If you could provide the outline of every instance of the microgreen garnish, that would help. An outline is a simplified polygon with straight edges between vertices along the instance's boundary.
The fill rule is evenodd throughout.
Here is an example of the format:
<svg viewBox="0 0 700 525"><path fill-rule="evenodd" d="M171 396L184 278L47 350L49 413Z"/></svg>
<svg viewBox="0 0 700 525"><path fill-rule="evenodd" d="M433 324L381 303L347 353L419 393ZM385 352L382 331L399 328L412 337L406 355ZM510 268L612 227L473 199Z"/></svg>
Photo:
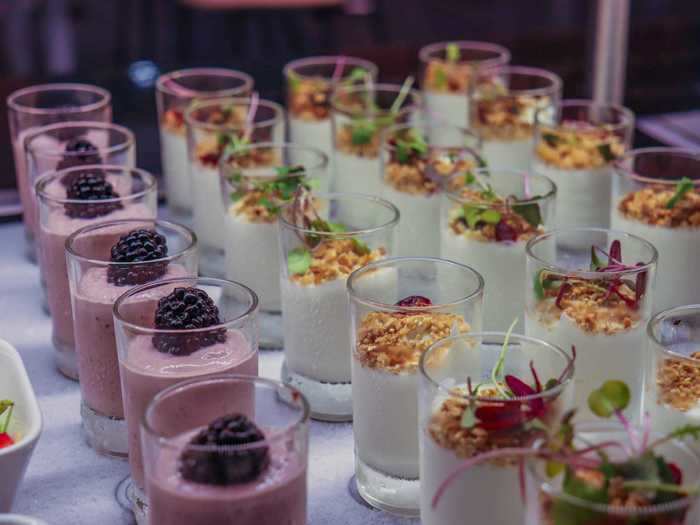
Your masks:
<svg viewBox="0 0 700 525"><path fill-rule="evenodd" d="M301 83L301 79L298 74L293 71L290 70L288 74L288 78L289 86L292 91L295 91L300 87Z"/></svg>
<svg viewBox="0 0 700 525"><path fill-rule="evenodd" d="M274 178L252 180L246 177L239 171L234 172L228 179L236 189L231 195L232 202L236 202L249 193L254 192L260 195L257 203L265 208L270 215L277 215L283 203L291 200L299 187L310 189L313 181L307 178L307 174L304 167L299 165L281 166L274 168L276 174Z"/></svg>
<svg viewBox="0 0 700 525"><path fill-rule="evenodd" d="M14 408L15 403L13 401L5 399L6 400L0 400L0 417L7 412L7 413L2 424L0 424L0 435L7 432Z"/></svg>
<svg viewBox="0 0 700 525"><path fill-rule="evenodd" d="M422 135L416 129L412 129L406 134L405 138L397 137L393 139L394 155L397 162L401 164L407 164L411 162L416 158L422 158L428 151L428 145Z"/></svg>
<svg viewBox="0 0 700 525"><path fill-rule="evenodd" d="M307 272L311 265L312 257L308 249L304 248L297 248L290 251L287 257L287 263L289 274L303 274Z"/></svg>
<svg viewBox="0 0 700 525"><path fill-rule="evenodd" d="M608 143L598 144L597 148L601 156L605 162L611 162L615 160L616 156L612 150L611 144Z"/></svg>
<svg viewBox="0 0 700 525"><path fill-rule="evenodd" d="M542 134L542 139L551 147L556 147L562 143L563 139L559 135L551 133L546 133L546 132Z"/></svg>
<svg viewBox="0 0 700 525"><path fill-rule="evenodd" d="M667 203L665 207L667 209L671 209L683 198L685 194L692 190L694 186L692 180L684 176L677 184L675 188L675 193Z"/></svg>
<svg viewBox="0 0 700 525"><path fill-rule="evenodd" d="M357 82L363 82L369 74L367 70L357 67L352 69L351 73L344 78L342 82L349 84L353 84Z"/></svg>
<svg viewBox="0 0 700 525"><path fill-rule="evenodd" d="M446 47L446 60L452 63L459 62L461 54L459 47L456 43L449 43Z"/></svg>

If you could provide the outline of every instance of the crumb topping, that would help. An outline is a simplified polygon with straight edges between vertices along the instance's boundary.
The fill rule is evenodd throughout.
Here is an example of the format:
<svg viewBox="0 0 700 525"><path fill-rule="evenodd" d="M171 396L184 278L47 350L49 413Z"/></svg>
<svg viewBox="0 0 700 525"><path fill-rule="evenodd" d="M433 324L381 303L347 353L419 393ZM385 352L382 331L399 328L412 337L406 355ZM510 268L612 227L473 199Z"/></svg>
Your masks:
<svg viewBox="0 0 700 525"><path fill-rule="evenodd" d="M534 116L537 109L550 103L549 97L517 96L505 96L476 100L476 107L471 116L472 125L479 133L484 140L512 141L528 139L532 137L534 132Z"/></svg>
<svg viewBox="0 0 700 525"><path fill-rule="evenodd" d="M650 225L674 228L695 228L700 227L700 190L696 187L686 192L681 199L670 208L665 207L675 194L675 189L657 185L651 185L626 195L619 202L618 209L622 215L629 219L633 219Z"/></svg>
<svg viewBox="0 0 700 525"><path fill-rule="evenodd" d="M371 129L368 128L362 140L358 140L358 136L356 128L357 124L346 124L341 126L337 133L336 142L336 148L340 151L347 154L367 158L378 158L381 143L380 138L382 127L371 125ZM387 125L391 124L387 121Z"/></svg>
<svg viewBox="0 0 700 525"><path fill-rule="evenodd" d="M362 366L385 371L396 374L404 372L415 373L421 356L432 344L453 334L469 332L469 326L461 315L450 313L428 312L405 313L401 312L371 312L362 320L358 332L358 342L356 355Z"/></svg>
<svg viewBox="0 0 700 525"><path fill-rule="evenodd" d="M332 83L322 77L312 78L303 78L295 77L294 81L289 83L290 87L288 94L288 107L291 115L301 120L313 122L326 120L329 118L330 106L330 98L332 90Z"/></svg>
<svg viewBox="0 0 700 525"><path fill-rule="evenodd" d="M163 114L162 123L163 129L171 133L184 136L186 129L183 112L178 109L169 109Z"/></svg>
<svg viewBox="0 0 700 525"><path fill-rule="evenodd" d="M549 128L543 129L540 135L540 140L536 147L536 153L540 160L546 164L562 169L593 169L607 165L624 154L625 149L624 145L620 139L609 126L597 126L575 122L570 124L565 123L560 127L555 129Z"/></svg>
<svg viewBox="0 0 700 525"><path fill-rule="evenodd" d="M440 190L442 181L454 173L465 172L475 167L474 161L458 158L458 150L442 150L432 151L428 159L417 157L408 163L401 163L394 159L386 165L384 178L386 183L398 191L415 195L424 195L429 196L434 194Z"/></svg>
<svg viewBox="0 0 700 525"><path fill-rule="evenodd" d="M425 90L430 91L446 93L462 94L466 95L469 86L471 74L471 68L469 64L433 59L427 65L423 85Z"/></svg>
<svg viewBox="0 0 700 525"><path fill-rule="evenodd" d="M684 412L697 406L700 395L700 352L695 352L689 356L697 362L688 361L690 360L668 358L659 362L656 381L658 402L665 404Z"/></svg>
<svg viewBox="0 0 700 525"><path fill-rule="evenodd" d="M349 238L341 238L339 239L325 239L311 251L311 265L304 273L290 275L291 280L303 285L317 285L341 278L345 278L356 269L381 258L387 253L383 247L368 251L359 246L355 239Z"/></svg>

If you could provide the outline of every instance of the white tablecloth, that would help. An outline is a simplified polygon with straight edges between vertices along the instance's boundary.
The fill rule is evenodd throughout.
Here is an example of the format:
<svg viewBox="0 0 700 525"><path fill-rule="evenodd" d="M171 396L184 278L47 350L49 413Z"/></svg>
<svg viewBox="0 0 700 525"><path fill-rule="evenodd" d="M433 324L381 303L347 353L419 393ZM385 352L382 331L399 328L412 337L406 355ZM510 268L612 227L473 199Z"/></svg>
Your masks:
<svg viewBox="0 0 700 525"><path fill-rule="evenodd" d="M0 338L6 339L20 351L40 403L44 419L44 429L17 497L13 511L42 518L52 525L132 524L132 516L121 508L115 495L116 486L129 473L126 462L97 455L86 445L80 423L79 407L80 397L78 384L63 377L55 369L50 339L51 321L41 308L38 269L24 258L23 226L17 222L0 224ZM347 490L354 468L351 424L311 423L309 494L309 525L378 524L409 524L417 521L393 517L367 508L353 499ZM262 376L278 379L282 360L281 352L262 351L260 362Z"/></svg>

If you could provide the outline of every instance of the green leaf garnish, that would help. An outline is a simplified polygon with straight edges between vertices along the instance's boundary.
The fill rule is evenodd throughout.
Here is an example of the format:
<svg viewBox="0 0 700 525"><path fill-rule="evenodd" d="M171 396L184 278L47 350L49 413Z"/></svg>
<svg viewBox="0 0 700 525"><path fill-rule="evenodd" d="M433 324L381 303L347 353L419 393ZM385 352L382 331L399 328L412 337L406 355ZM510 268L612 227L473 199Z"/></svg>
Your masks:
<svg viewBox="0 0 700 525"><path fill-rule="evenodd" d="M5 418L4 423L0 427L0 433L4 433L7 432L14 408L15 403L12 400L7 399L3 400L0 400L0 417L7 411L7 415Z"/></svg>
<svg viewBox="0 0 700 525"><path fill-rule="evenodd" d="M288 77L289 86L292 91L296 91L300 86L301 84L301 80L299 76L293 71L289 71L288 75L287 79Z"/></svg>
<svg viewBox="0 0 700 525"><path fill-rule="evenodd" d="M668 436L672 439L678 439L688 437L690 437L696 440L700 439L700 425L695 425L689 424L680 427L671 432Z"/></svg>
<svg viewBox="0 0 700 525"><path fill-rule="evenodd" d="M591 411L600 417L607 418L617 411L623 411L629 404L631 397L631 393L629 388L623 381L615 380L607 380L599 389L592 391L588 398L588 405Z"/></svg>
<svg viewBox="0 0 700 525"><path fill-rule="evenodd" d="M395 148L397 160L402 164L407 164L415 153L421 156L426 154L428 150L428 145L422 136L418 133L412 130L407 139L396 139L396 143Z"/></svg>
<svg viewBox="0 0 700 525"><path fill-rule="evenodd" d="M543 133L542 135L542 139L551 147L556 147L563 142L563 139L558 135L551 133Z"/></svg>
<svg viewBox="0 0 700 525"><path fill-rule="evenodd" d="M376 125L373 123L363 119L358 119L352 124L351 137L351 142L353 145L360 146L371 143L376 130Z"/></svg>
<svg viewBox="0 0 700 525"><path fill-rule="evenodd" d="M512 206L513 211L518 214L526 220L529 224L535 228L539 226L543 223L539 205L536 203L518 204L514 203Z"/></svg>
<svg viewBox="0 0 700 525"><path fill-rule="evenodd" d="M443 89L447 87L448 83L448 78L446 72L441 68L437 68L435 72L434 79L434 85L436 89Z"/></svg>
<svg viewBox="0 0 700 525"><path fill-rule="evenodd" d="M476 176L470 171L468 171L465 175L465 185L471 185L475 183L476 181Z"/></svg>
<svg viewBox="0 0 700 525"><path fill-rule="evenodd" d="M559 498L554 501L551 511L552 517L555 525L583 525L593 523L602 522L604 517L601 513L591 509L574 504ZM607 504L608 500L608 496L607 492L608 486L607 480L599 487L594 486L579 478L575 475L571 468L567 468L562 488L565 493L572 496L592 503Z"/></svg>
<svg viewBox="0 0 700 525"><path fill-rule="evenodd" d="M365 81L366 77L368 76L368 72L364 69L359 67L356 67L352 69L349 75L348 75L343 79L343 83L349 84L353 84L359 81Z"/></svg>
<svg viewBox="0 0 700 525"><path fill-rule="evenodd" d="M460 50L458 45L454 43L449 43L446 47L446 60L451 63L458 62L461 56Z"/></svg>
<svg viewBox="0 0 700 525"><path fill-rule="evenodd" d="M286 166L279 166L275 167L275 170L277 177L285 177L292 174L303 174L305 170L303 166L299 165L294 165L290 166L284 165Z"/></svg>
<svg viewBox="0 0 700 525"><path fill-rule="evenodd" d="M463 428L473 428L476 424L476 418L473 407L470 405L465 408L459 425Z"/></svg>
<svg viewBox="0 0 700 525"><path fill-rule="evenodd" d="M237 192L232 192L230 196L232 202L234 203L238 201L245 196L245 192L241 191L235 191Z"/></svg>
<svg viewBox="0 0 700 525"><path fill-rule="evenodd" d="M596 271L605 266L604 265L599 259L597 255L597 254L595 246L591 246L591 255L590 270L592 271Z"/></svg>
<svg viewBox="0 0 700 525"><path fill-rule="evenodd" d="M597 146L599 152L605 162L610 162L616 160L616 155L612 151L610 143L605 143Z"/></svg>
<svg viewBox="0 0 700 525"><path fill-rule="evenodd" d="M480 220L488 224L498 224L501 219L501 215L498 211L491 209L485 209L480 215Z"/></svg>
<svg viewBox="0 0 700 525"><path fill-rule="evenodd" d="M684 196L688 192L693 189L693 181L685 176L677 183L674 194L671 198L666 205L666 209L672 209Z"/></svg>
<svg viewBox="0 0 700 525"><path fill-rule="evenodd" d="M278 206L273 202L268 199L268 198L263 196L259 201L259 204L266 208L266 209L270 214L275 215L279 212L279 206Z"/></svg>
<svg viewBox="0 0 700 525"><path fill-rule="evenodd" d="M296 248L289 252L287 260L287 266L290 274L305 274L311 266L312 258L310 251L305 248Z"/></svg>
<svg viewBox="0 0 700 525"><path fill-rule="evenodd" d="M368 245L364 242L356 238L352 238L353 245L354 247L354 251L359 255L365 255L369 254L371 250Z"/></svg>

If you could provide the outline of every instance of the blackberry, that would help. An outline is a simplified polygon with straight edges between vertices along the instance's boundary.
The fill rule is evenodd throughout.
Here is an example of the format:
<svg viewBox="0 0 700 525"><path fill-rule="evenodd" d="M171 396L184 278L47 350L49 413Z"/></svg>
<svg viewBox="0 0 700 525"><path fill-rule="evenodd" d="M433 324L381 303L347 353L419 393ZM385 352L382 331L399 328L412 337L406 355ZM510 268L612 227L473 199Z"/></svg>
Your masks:
<svg viewBox="0 0 700 525"><path fill-rule="evenodd" d="M62 160L56 165L56 170L60 170L81 165L94 164L102 164L102 159L98 153L98 149L87 139L78 137L71 140L65 146L65 154ZM61 182L67 187L71 184L73 177L67 176Z"/></svg>
<svg viewBox="0 0 700 525"><path fill-rule="evenodd" d="M166 237L152 230L138 229L123 235L111 249L111 261L117 263L134 263L141 262L148 263L141 265L133 264L108 266L107 281L118 286L122 286L142 284L162 277L167 272L167 262L162 261L157 263L151 262L166 257L168 253Z"/></svg>
<svg viewBox="0 0 700 525"><path fill-rule="evenodd" d="M223 486L253 481L269 466L269 449L267 445L241 450L214 450L214 447L236 446L256 443L264 440L265 436L261 430L243 414L230 414L215 420L206 428L201 431L188 443L194 447L212 447L212 450L199 450L186 446L179 459L178 469L184 479L197 483Z"/></svg>
<svg viewBox="0 0 700 525"><path fill-rule="evenodd" d="M405 307L418 307L431 306L433 302L428 298L421 296L409 296L396 303L396 306Z"/></svg>
<svg viewBox="0 0 700 525"><path fill-rule="evenodd" d="M119 198L118 194L102 172L80 171L74 174L66 175L72 179L66 190L67 198L73 200L88 201L84 203L68 203L64 205L66 215L75 218L93 218L105 215L123 207L120 202L98 202L102 200Z"/></svg>
<svg viewBox="0 0 700 525"><path fill-rule="evenodd" d="M185 330L203 328L220 324L219 312L218 308L204 290L191 287L178 287L168 295L159 300L155 315L155 325L156 329L177 330ZM201 348L226 341L226 329L220 328L209 331L199 331L195 333L172 334L158 334L153 337L153 345L161 352L176 355L187 355Z"/></svg>

